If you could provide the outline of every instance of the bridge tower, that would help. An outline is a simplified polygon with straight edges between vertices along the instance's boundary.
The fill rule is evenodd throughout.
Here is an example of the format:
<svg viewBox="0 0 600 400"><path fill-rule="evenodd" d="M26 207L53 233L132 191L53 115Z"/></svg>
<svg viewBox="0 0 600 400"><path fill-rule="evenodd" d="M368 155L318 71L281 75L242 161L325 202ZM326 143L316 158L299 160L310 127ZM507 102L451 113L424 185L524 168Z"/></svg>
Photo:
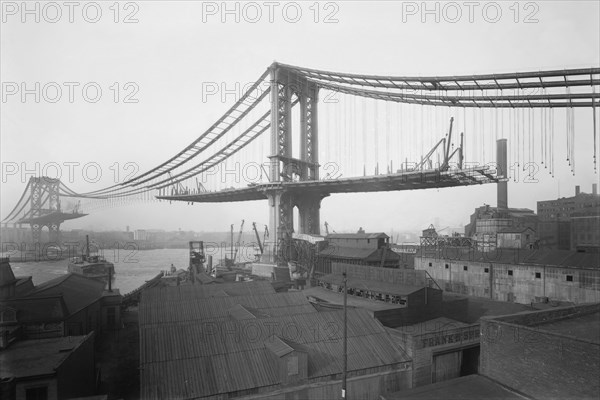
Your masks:
<svg viewBox="0 0 600 400"><path fill-rule="evenodd" d="M285 242L290 243L293 230L293 208L298 206L299 222L299 233L312 234L320 234L320 201L329 194L293 192L286 189L284 183L294 180L298 181L319 180L318 149L318 86L291 70L274 63L270 66L271 90L271 132L270 181L272 185L265 190L269 203L269 228L274 236L269 244L271 256L281 254L281 243ZM294 158L292 151L292 108L295 104L300 107L300 158ZM272 261L277 263L276 256Z"/></svg>
<svg viewBox="0 0 600 400"><path fill-rule="evenodd" d="M60 199L59 192L60 180L46 177L31 177L30 193L31 201L31 220L32 238L34 243L40 243L42 228L47 225L49 232L49 242L54 243L59 243L60 235L60 225L61 221L55 219L42 222L41 216L56 212L60 212Z"/></svg>

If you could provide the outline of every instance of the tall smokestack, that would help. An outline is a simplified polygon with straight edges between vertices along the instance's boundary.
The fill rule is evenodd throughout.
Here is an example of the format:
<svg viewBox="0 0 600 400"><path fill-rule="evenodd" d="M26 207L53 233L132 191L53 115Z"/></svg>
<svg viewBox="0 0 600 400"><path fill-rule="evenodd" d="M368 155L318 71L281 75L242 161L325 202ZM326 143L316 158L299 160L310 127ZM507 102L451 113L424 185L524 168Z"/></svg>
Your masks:
<svg viewBox="0 0 600 400"><path fill-rule="evenodd" d="M576 186L575 187L575 194L576 196L580 194L580 186L578 185Z"/></svg>
<svg viewBox="0 0 600 400"><path fill-rule="evenodd" d="M497 139L497 153L496 157L497 169L497 176L501 181L497 183L497 207L500 209L504 209L508 208L507 191L507 172L508 168L507 163L507 139Z"/></svg>
<svg viewBox="0 0 600 400"><path fill-rule="evenodd" d="M598 194L597 187L597 183L593 183L595 184L592 184L592 193L593 195L597 195Z"/></svg>

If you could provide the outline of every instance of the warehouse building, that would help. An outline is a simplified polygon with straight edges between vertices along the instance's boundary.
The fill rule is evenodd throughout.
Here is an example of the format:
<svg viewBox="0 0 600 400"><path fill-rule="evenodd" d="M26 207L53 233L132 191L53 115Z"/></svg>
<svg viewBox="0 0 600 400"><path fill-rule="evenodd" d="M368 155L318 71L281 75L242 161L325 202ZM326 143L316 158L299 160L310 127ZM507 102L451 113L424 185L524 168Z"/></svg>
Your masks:
<svg viewBox="0 0 600 400"><path fill-rule="evenodd" d="M263 281L204 285L196 285L150 289L143 294L140 305L141 397L145 399L186 398L226 398L240 396L259 399L300 398L336 398L340 396L343 360L343 311L318 312L308 301L302 292L274 293L271 284ZM348 310L348 394L354 399L378 399L380 394L408 388L411 383L411 363L405 352L394 343L384 327L363 310Z"/></svg>
<svg viewBox="0 0 600 400"><path fill-rule="evenodd" d="M441 287L444 291L473 296L484 297L496 300L528 304L543 301L562 301L576 303L600 302L600 260L597 254L558 250L542 250L499 249L492 252L481 252L469 249L446 248L439 251L421 249L415 259L415 269L426 271Z"/></svg>

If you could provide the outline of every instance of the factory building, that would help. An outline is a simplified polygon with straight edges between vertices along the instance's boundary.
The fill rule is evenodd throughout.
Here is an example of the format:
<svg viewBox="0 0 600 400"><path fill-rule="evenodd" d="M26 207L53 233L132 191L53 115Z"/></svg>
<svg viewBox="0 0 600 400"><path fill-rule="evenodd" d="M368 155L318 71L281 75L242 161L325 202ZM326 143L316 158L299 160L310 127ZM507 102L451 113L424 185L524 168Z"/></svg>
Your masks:
<svg viewBox="0 0 600 400"><path fill-rule="evenodd" d="M537 201L537 211L539 219L539 232L540 246L552 249L597 251L599 246L598 235L598 219L600 215L600 196L597 192L597 184L592 184L592 193L582 193L579 186L575 186L575 195L570 197L564 197L553 200Z"/></svg>
<svg viewBox="0 0 600 400"><path fill-rule="evenodd" d="M489 299L527 304L542 301L560 301L576 303L596 302L600 300L600 261L597 254L558 250L538 250L502 249L492 252L483 252L472 249L456 248L446 248L438 251L422 249L415 258L415 269L426 271L441 287L445 291L472 296L485 297Z"/></svg>
<svg viewBox="0 0 600 400"><path fill-rule="evenodd" d="M140 345L141 397L145 399L180 398L226 398L242 396L251 399L313 398L336 398L340 396L343 367L343 311L337 310L320 312L313 307L302 292L275 293L271 282L259 281L205 285L175 286L149 289L143 293L140 305ZM378 399L381 394L408 388L411 384L411 361L404 351L396 345L382 325L364 310L348 309L348 392L351 399Z"/></svg>

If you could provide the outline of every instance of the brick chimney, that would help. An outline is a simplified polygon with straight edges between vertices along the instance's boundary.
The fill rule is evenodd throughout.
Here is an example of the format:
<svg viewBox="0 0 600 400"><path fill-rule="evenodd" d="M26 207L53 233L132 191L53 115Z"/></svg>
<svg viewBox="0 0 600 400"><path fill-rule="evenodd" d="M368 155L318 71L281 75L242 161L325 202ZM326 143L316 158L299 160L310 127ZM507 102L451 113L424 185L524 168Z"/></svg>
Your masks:
<svg viewBox="0 0 600 400"><path fill-rule="evenodd" d="M579 195L580 193L580 186L578 185L576 186L575 187L575 196Z"/></svg>
<svg viewBox="0 0 600 400"><path fill-rule="evenodd" d="M597 183L593 183L595 184L592 184L592 193L593 195L597 195L598 194L597 187Z"/></svg>

